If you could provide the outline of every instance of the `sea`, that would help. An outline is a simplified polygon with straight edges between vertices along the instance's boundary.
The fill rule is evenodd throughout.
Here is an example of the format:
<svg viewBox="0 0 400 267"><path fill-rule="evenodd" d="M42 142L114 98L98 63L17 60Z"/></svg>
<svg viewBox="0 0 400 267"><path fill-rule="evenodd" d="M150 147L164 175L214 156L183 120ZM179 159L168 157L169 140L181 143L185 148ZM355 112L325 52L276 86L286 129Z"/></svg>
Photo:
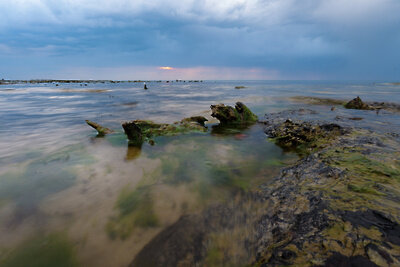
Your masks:
<svg viewBox="0 0 400 267"><path fill-rule="evenodd" d="M221 103L234 106L237 101L243 102L263 121L266 114L292 109L311 109L316 111L312 119L331 122L337 120L368 130L396 135L400 134L400 121L397 114L391 111L349 110L340 105L318 103L319 97L348 101L358 96L364 101L400 103L400 86L389 81L174 81L146 81L148 89L144 90L142 82L100 82L64 83L60 82L0 84L0 266L31 266L31 262L38 262L45 266L127 266L147 243L185 214L198 214L211 205L231 201L237 194L254 190L278 176L281 169L299 159L297 153L282 150L263 131L263 124L257 124L235 131L222 131L217 129L218 121L210 116L210 105ZM189 116L204 116L208 119L206 132L154 138L155 144L144 143L141 147L130 146L121 126L125 122L140 119L163 123L173 123ZM112 129L114 133L100 137L84 120L90 120Z"/></svg>

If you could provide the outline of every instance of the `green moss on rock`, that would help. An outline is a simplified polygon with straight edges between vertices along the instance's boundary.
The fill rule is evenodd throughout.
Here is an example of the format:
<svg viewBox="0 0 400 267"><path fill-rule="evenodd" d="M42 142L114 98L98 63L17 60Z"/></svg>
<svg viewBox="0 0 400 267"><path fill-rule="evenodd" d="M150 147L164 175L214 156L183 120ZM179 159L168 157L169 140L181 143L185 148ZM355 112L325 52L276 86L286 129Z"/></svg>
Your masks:
<svg viewBox="0 0 400 267"><path fill-rule="evenodd" d="M211 115L219 120L221 124L239 124L254 123L259 119L246 105L241 102L237 102L234 108L230 106L226 106L223 104L211 105L212 114Z"/></svg>
<svg viewBox="0 0 400 267"><path fill-rule="evenodd" d="M110 219L106 226L106 231L111 239L119 238L124 239L129 236L135 227L145 228L150 227L155 227L159 225L159 221L153 209L153 201L150 192L147 187L140 187L133 190L129 189L123 189L118 198L116 204L118 215L111 218Z"/></svg>

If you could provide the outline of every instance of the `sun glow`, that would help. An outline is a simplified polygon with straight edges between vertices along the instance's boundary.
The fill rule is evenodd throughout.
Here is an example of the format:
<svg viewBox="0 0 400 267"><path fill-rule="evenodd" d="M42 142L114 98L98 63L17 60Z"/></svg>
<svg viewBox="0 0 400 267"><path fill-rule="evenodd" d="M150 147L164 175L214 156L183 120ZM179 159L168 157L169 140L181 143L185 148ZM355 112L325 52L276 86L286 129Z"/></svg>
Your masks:
<svg viewBox="0 0 400 267"><path fill-rule="evenodd" d="M159 67L159 69L164 70L172 70L175 68L168 66L161 66L163 67Z"/></svg>

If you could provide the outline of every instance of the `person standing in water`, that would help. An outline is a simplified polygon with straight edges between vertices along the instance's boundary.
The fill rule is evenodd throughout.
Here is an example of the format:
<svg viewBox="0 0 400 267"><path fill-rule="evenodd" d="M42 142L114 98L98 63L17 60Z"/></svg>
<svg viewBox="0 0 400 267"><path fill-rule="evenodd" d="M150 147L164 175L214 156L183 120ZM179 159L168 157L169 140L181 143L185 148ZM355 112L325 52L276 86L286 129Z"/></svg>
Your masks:
<svg viewBox="0 0 400 267"><path fill-rule="evenodd" d="M145 81L144 83L144 89L147 90L148 89Z"/></svg>

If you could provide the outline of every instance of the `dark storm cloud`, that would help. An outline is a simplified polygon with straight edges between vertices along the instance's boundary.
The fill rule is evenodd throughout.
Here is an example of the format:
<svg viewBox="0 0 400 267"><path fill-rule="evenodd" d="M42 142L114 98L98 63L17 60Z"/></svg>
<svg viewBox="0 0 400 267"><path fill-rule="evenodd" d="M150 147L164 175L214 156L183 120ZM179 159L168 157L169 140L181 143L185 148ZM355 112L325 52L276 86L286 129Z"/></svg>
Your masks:
<svg viewBox="0 0 400 267"><path fill-rule="evenodd" d="M64 69L81 68L87 70L91 68L117 68L121 71L137 66L150 67L169 65L183 69L211 68L215 71L222 68L267 70L274 73L274 78L371 79L395 79L399 77L400 47L400 3L396 0L320 0L284 0L246 1L242 0L208 1L131 1L124 0L112 1L69 1L22 0L14 2L0 3L0 71L3 76L29 78L22 75L60 75ZM266 72L260 71L260 80Z"/></svg>

